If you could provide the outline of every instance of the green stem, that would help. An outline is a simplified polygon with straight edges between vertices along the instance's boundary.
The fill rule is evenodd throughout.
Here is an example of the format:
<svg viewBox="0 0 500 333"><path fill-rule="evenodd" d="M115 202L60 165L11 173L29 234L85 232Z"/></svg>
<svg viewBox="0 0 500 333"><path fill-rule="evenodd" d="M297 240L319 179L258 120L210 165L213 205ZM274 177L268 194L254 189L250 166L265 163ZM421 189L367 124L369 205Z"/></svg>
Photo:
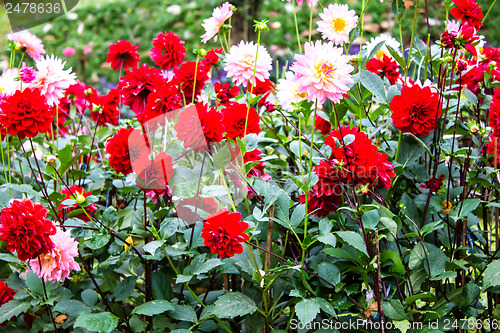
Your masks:
<svg viewBox="0 0 500 333"><path fill-rule="evenodd" d="M399 156L400 150L403 134L403 133L404 132L400 131L398 140L398 144L396 153L394 159L395 162L398 162L398 158Z"/></svg>
<svg viewBox="0 0 500 333"><path fill-rule="evenodd" d="M252 86L250 90L250 95L254 94L253 93L253 90L255 86L255 78L257 63L258 54L260 43L261 31L262 30L258 29L258 33L257 44L256 53L254 61L254 65L252 81ZM247 131L248 121L250 106L248 102L247 103L247 110L245 122L244 137L243 136L244 142L245 144L246 142L246 137Z"/></svg>
<svg viewBox="0 0 500 333"><path fill-rule="evenodd" d="M293 1L293 5L294 19L295 24L297 39L298 44L299 48L299 53L302 53L302 50L301 45L299 32L297 18L295 4L295 0Z"/></svg>
<svg viewBox="0 0 500 333"><path fill-rule="evenodd" d="M492 4L490 6L487 12L484 16L483 20L482 21L483 24L485 20L488 15L495 4L497 0L494 0Z"/></svg>
<svg viewBox="0 0 500 333"><path fill-rule="evenodd" d="M417 16L419 4L419 0L416 0L415 10L413 22L411 38L410 43L409 54L408 58L405 62L405 69L404 67L405 77L404 81L406 84L407 80L408 72L411 60L411 55L413 47L415 32L416 28Z"/></svg>

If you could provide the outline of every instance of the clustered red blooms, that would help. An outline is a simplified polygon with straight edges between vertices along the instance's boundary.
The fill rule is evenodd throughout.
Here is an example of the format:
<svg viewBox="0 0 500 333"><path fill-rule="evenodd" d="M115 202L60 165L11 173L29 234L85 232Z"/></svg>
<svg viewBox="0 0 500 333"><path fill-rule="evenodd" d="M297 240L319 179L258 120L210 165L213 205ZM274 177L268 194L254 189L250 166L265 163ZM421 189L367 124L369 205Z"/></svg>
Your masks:
<svg viewBox="0 0 500 333"><path fill-rule="evenodd" d="M7 206L0 211L0 241L7 243L6 248L12 252L16 251L20 261L24 261L37 258L40 254L45 254L55 246L49 236L56 234L56 229L54 225L51 221L45 219L48 211L42 204L34 203L26 198L19 200L11 200Z"/></svg>
<svg viewBox="0 0 500 333"><path fill-rule="evenodd" d="M493 130L493 135L496 137L500 137L500 99L498 98L493 98L493 100L491 104L490 103L489 120L489 125Z"/></svg>
<svg viewBox="0 0 500 333"><path fill-rule="evenodd" d="M396 61L392 58L384 54L381 60L374 58L371 59L367 62L366 67L367 70L378 75L382 78L387 78L392 86L400 79L399 66Z"/></svg>
<svg viewBox="0 0 500 333"><path fill-rule="evenodd" d="M174 172L173 165L173 160L172 156L164 152L160 152L150 163L144 163L140 169L141 170L136 170L137 176L136 182L140 188L159 191L163 191L168 190L168 183Z"/></svg>
<svg viewBox="0 0 500 333"><path fill-rule="evenodd" d="M442 113L438 94L432 91L430 87L423 88L416 84L410 87L405 84L401 91L401 95L394 96L390 104L390 108L392 112L391 116L395 127L405 133L410 132L417 136L426 136L436 128L436 120L441 117Z"/></svg>
<svg viewBox="0 0 500 333"><path fill-rule="evenodd" d="M27 137L32 138L41 133L45 133L49 131L53 120L53 110L47 105L46 100L40 93L38 89L27 88L22 91L17 91L13 94L5 98L1 105L0 118L0 122L5 129L7 134L18 136L21 140Z"/></svg>
<svg viewBox="0 0 500 333"><path fill-rule="evenodd" d="M107 140L106 145L106 152L110 155L109 162L110 166L118 173L126 175L133 172L131 162L129 147L129 136L135 130L132 128L123 128L119 129L115 135Z"/></svg>
<svg viewBox="0 0 500 333"><path fill-rule="evenodd" d="M235 102L227 102L222 110L224 118L224 122L226 129L226 133L225 137L228 139L236 140L236 138L243 138L247 134L253 133L257 134L260 133L259 116L254 108L249 108L246 104L242 104Z"/></svg>
<svg viewBox="0 0 500 333"><path fill-rule="evenodd" d="M217 253L222 258L227 258L243 252L243 248L241 244L249 239L249 236L244 233L248 228L248 223L241 221L241 214L237 212L233 213L229 213L227 209L223 209L209 216L203 224L202 238L204 239L204 245L211 248L210 249L212 253Z"/></svg>
<svg viewBox="0 0 500 333"><path fill-rule="evenodd" d="M483 25L482 20L484 16L481 9L478 5L474 0L453 0L453 3L457 6L450 10L450 14L454 17L461 20L462 25L467 22L473 27L479 31L480 27Z"/></svg>
<svg viewBox="0 0 500 333"><path fill-rule="evenodd" d="M341 201L342 193L342 186L346 185L355 187L366 186L373 189L383 186L388 190L392 184L391 177L395 176L392 164L387 160L388 154L378 152L377 148L369 138L356 127L351 128L346 126L331 132L325 139L325 144L332 148L331 156L327 160L323 160L312 169L318 177L318 181L307 195L308 201L308 213L314 212L316 216L326 216L331 212L336 210ZM306 195L302 193L299 197L301 204L305 202Z"/></svg>
<svg viewBox="0 0 500 333"><path fill-rule="evenodd" d="M214 85L214 89L218 100L220 104L226 104L231 99L239 95L239 89L237 86L229 87L229 83L227 82L223 85L222 85L218 82L217 81Z"/></svg>
<svg viewBox="0 0 500 333"><path fill-rule="evenodd" d="M107 53L108 58L107 58L106 62L111 64L111 68L116 71L122 69L135 68L139 62L139 55L136 51L140 48L138 46L132 45L130 41L122 40L118 40L115 44L111 44Z"/></svg>
<svg viewBox="0 0 500 333"><path fill-rule="evenodd" d="M68 215L74 210L83 209L89 214L97 210L97 205L93 204L88 205L84 208L80 205L85 203L86 198L92 195L92 191L86 192L82 186L74 185L69 188L62 189L61 193L65 195L61 203L58 208L59 212L58 213L61 218L63 217L63 208L66 208ZM82 212L74 216L71 216L79 219L85 222L89 222L90 218L83 212ZM69 203L71 204L63 203L69 199L76 201L75 203Z"/></svg>
<svg viewBox="0 0 500 333"><path fill-rule="evenodd" d="M153 47L150 52L151 59L157 66L163 68L161 69L168 70L177 67L182 63L185 56L185 50L184 46L185 42L180 40L179 36L174 34L170 31L169 33L159 33L152 43Z"/></svg>
<svg viewBox="0 0 500 333"><path fill-rule="evenodd" d="M166 115L170 112L178 109L182 107L182 98L179 94L176 86L172 82L168 82L165 78L158 76L153 80L155 90L148 95L146 104L143 112L135 114L137 119L140 123L145 123L163 115Z"/></svg>
<svg viewBox="0 0 500 333"><path fill-rule="evenodd" d="M107 94L102 96L98 96L95 100L96 104L92 104L93 106L90 113L91 117L96 123L98 125L104 125L108 123L115 126L118 125L119 106L120 98L118 89L112 88Z"/></svg>
<svg viewBox="0 0 500 333"><path fill-rule="evenodd" d="M324 119L320 116L316 116L315 123L315 128L320 131L322 135L328 135L332 127L330 122Z"/></svg>
<svg viewBox="0 0 500 333"><path fill-rule="evenodd" d="M150 93L155 90L153 83L155 77L160 74L160 70L156 68L151 68L146 64L142 64L140 67L127 70L125 76L121 77L118 84L118 88L122 95L122 102L133 110L137 115L143 112L146 101Z"/></svg>
<svg viewBox="0 0 500 333"><path fill-rule="evenodd" d="M201 92L209 78L208 74L210 67L203 64L204 63L193 61L189 61L184 63L178 68L174 70L174 77L173 81L179 88L180 93L183 95L184 100L188 103L197 98Z"/></svg>
<svg viewBox="0 0 500 333"><path fill-rule="evenodd" d="M441 188L443 184L443 180L445 179L445 175L443 174L442 173L439 177L435 177L428 179L426 183L420 185L420 188L425 189L430 189L431 191L432 192L437 193L440 188Z"/></svg>
<svg viewBox="0 0 500 333"><path fill-rule="evenodd" d="M223 117L222 113L218 112L215 107L208 108L207 104L201 103L202 102L189 106L180 113L176 124L174 127L178 139L182 141L185 148L190 148L196 150L210 149L210 144L220 142L223 138L224 128Z"/></svg>
<svg viewBox="0 0 500 333"><path fill-rule="evenodd" d="M475 29L467 22L465 22L458 31L450 30L446 30L441 36L441 42L444 47L448 49L456 48L459 49L463 47L473 55L477 56L476 48L471 44L480 38L475 33Z"/></svg>
<svg viewBox="0 0 500 333"><path fill-rule="evenodd" d="M256 177L258 178L263 176L264 174L265 163L261 157L262 151L256 148L255 150L245 152L243 159L244 164L250 163L251 162L260 161L259 163L254 166L250 170L247 174L248 177Z"/></svg>

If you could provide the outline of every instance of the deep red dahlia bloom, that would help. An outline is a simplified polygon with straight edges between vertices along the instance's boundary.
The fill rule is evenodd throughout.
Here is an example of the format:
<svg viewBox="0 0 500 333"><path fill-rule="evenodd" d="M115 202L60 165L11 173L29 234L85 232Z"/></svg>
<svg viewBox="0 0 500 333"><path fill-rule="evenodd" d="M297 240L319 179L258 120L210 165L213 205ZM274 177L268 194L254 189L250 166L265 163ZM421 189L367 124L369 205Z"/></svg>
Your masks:
<svg viewBox="0 0 500 333"><path fill-rule="evenodd" d="M177 67L182 63L185 56L185 50L184 46L185 42L180 40L180 36L176 35L171 31L167 33L158 33L156 38L154 38L152 43L153 47L150 51L151 58L155 64L163 69L168 70Z"/></svg>
<svg viewBox="0 0 500 333"><path fill-rule="evenodd" d="M17 91L12 95L5 98L0 113L0 122L5 128L7 134L16 135L22 140L26 137L34 138L39 133L44 133L50 130L51 124L53 120L53 110L47 105L46 100L40 93L38 89L27 88L22 91Z"/></svg>
<svg viewBox="0 0 500 333"><path fill-rule="evenodd" d="M265 79L267 80L263 81L256 80L255 85L254 87L250 81L245 91L250 92L254 95L262 95L260 100L259 102L259 106L262 106L263 104L267 99L270 93L275 90L275 87L273 83L270 79Z"/></svg>
<svg viewBox="0 0 500 333"><path fill-rule="evenodd" d="M63 217L63 213L62 209L67 207L67 212L69 213L74 210L81 208L79 204L83 204L88 196L92 195L92 191L86 192L84 188L77 185L72 185L69 189L67 188L62 189L61 193L65 195L65 197L61 203L58 208L59 212L58 213L61 218ZM73 217L80 219L85 222L89 222L90 218L83 212ZM89 214L97 210L97 206L94 204L90 204L84 208ZM76 201L76 203L67 205L63 203L66 199L71 199Z"/></svg>
<svg viewBox="0 0 500 333"><path fill-rule="evenodd" d="M153 82L155 90L149 94L144 111L136 116L139 122L144 123L149 121L157 117L168 114L170 112L181 108L183 103L182 96L178 92L177 87L171 82L167 82L162 76L157 76Z"/></svg>
<svg viewBox="0 0 500 333"><path fill-rule="evenodd" d="M207 52L204 59L202 60L204 64L209 66L216 65L219 61L220 54L222 54L223 50L222 48L218 49L216 49L214 48Z"/></svg>
<svg viewBox="0 0 500 333"><path fill-rule="evenodd" d="M76 83L68 87L65 91L65 96L59 100L59 104L58 108L63 110L69 114L71 106L76 106L76 108L79 113L83 113L86 108L90 106L89 100L85 93L86 87L82 82L76 80ZM92 87L92 91L96 91Z"/></svg>
<svg viewBox="0 0 500 333"><path fill-rule="evenodd" d="M190 103L193 99L193 97L195 101L201 91L204 87L209 78L208 75L209 67L204 65L202 62L190 61L184 63L178 68L174 70L174 78L173 83L177 85L179 88L180 93L184 96L186 103ZM196 84L195 81L195 75L196 77Z"/></svg>
<svg viewBox="0 0 500 333"><path fill-rule="evenodd" d="M197 221L201 220L200 214L203 215L203 213L210 215L216 213L217 209L217 204L213 198L192 197L190 198L182 199L177 203L176 208L177 216L182 219L185 223L190 224L194 223Z"/></svg>
<svg viewBox="0 0 500 333"><path fill-rule="evenodd" d="M442 115L438 94L434 92L428 87L423 88L416 84L411 87L403 86L401 94L394 96L390 104L390 108L392 111L392 118L394 126L404 132L410 132L417 136L426 136L435 129L436 123L436 119Z"/></svg>
<svg viewBox="0 0 500 333"><path fill-rule="evenodd" d="M443 184L443 180L445 179L445 175L443 174L442 174L438 177L433 179L433 178L428 179L425 184L421 184L420 187L420 188L425 189L430 189L432 192L437 193L440 188L441 188ZM431 188L431 184L432 186L432 190Z"/></svg>
<svg viewBox="0 0 500 333"><path fill-rule="evenodd" d="M118 89L113 88L106 95L99 97L99 105L95 105L91 111L91 119L99 125L105 125L108 123L115 126L118 125L118 121L119 109L118 109L120 98Z"/></svg>
<svg viewBox="0 0 500 333"><path fill-rule="evenodd" d="M161 152L155 157L153 161L150 161L143 164L144 168L138 171L136 169L137 177L136 182L140 188L152 190L168 190L168 183L174 172L173 165L173 160L172 156L164 152Z"/></svg>
<svg viewBox="0 0 500 333"><path fill-rule="evenodd" d="M500 138L496 137L492 134L491 134L489 138L490 138L490 142L486 145L487 155L491 155L489 157L489 161L493 167L497 167L497 169L500 165ZM496 153L497 159L495 162L495 140L496 142Z"/></svg>
<svg viewBox="0 0 500 333"><path fill-rule="evenodd" d="M307 200L308 202L307 208L308 214L314 212L313 215L321 217L326 217L332 212L336 211L342 201L342 196L337 194L327 194L328 192L323 191L320 185L317 184L309 191ZM305 194L301 194L298 198L303 205L306 201ZM335 185L342 186L334 183L328 185L332 187Z"/></svg>
<svg viewBox="0 0 500 333"><path fill-rule="evenodd" d="M195 106L197 106L198 115L201 123L207 144L216 143L222 141L224 137L223 135L225 130L224 123L223 114L217 110L215 106L209 107L205 104L199 103Z"/></svg>
<svg viewBox="0 0 500 333"><path fill-rule="evenodd" d="M131 42L126 40L118 40L115 44L111 44L107 53L108 58L106 62L111 64L111 68L114 70L120 70L121 68L125 69L130 68L135 68L139 62L139 55L137 51L139 47L131 44Z"/></svg>
<svg viewBox="0 0 500 333"><path fill-rule="evenodd" d="M366 67L367 70L378 75L382 78L386 77L389 81L392 86L397 82L400 77L399 66L397 62L384 54L381 60L373 58L367 62Z"/></svg>
<svg viewBox="0 0 500 333"><path fill-rule="evenodd" d="M211 253L216 253L223 258L233 257L237 253L243 253L243 248L241 243L248 240L249 236L244 233L248 228L248 223L241 221L241 213L229 213L227 209L223 209L209 216L203 224L202 236L204 240L204 245L210 247Z"/></svg>
<svg viewBox="0 0 500 333"><path fill-rule="evenodd" d="M315 123L315 128L321 132L323 136L324 135L329 135L327 134L331 131L331 127L332 127L330 122L325 120L321 117L320 116L316 116Z"/></svg>
<svg viewBox="0 0 500 333"><path fill-rule="evenodd" d="M106 145L106 152L110 155L109 162L110 166L118 173L122 173L126 175L133 172L130 158L129 143L129 136L135 130L132 128L124 128L119 130L116 134L107 140Z"/></svg>
<svg viewBox="0 0 500 333"><path fill-rule="evenodd" d="M222 110L226 133L225 137L229 139L243 138L247 134L253 133L257 134L260 133L259 116L254 108L250 108L246 105L235 102L228 102ZM247 117L247 112L248 114L248 120ZM245 125L246 127L246 133L245 130Z"/></svg>
<svg viewBox="0 0 500 333"><path fill-rule="evenodd" d="M384 153L377 153L378 157L379 157L374 169L378 172L376 174L378 179L378 183L388 189L392 186L391 178L396 176L392 165L387 159L388 155Z"/></svg>
<svg viewBox="0 0 500 333"><path fill-rule="evenodd" d="M487 46L487 47L483 49L482 53L485 57L479 61L484 64L488 65L492 62L490 61L494 61L498 64L496 65L500 64L500 48L494 48L490 46Z"/></svg>
<svg viewBox="0 0 500 333"><path fill-rule="evenodd" d="M482 20L484 16L481 9L478 5L474 0L452 0L456 6L450 10L450 14L454 17L461 20L461 23L469 22L471 26L475 27L478 31L482 25Z"/></svg>
<svg viewBox="0 0 500 333"><path fill-rule="evenodd" d="M248 177L257 177L257 178L263 175L264 175L265 162L261 160L263 160L261 156L263 152L256 148L257 149L255 149L251 151L247 151L244 155L243 160L244 164L251 162L260 161L261 161L252 168L247 174Z"/></svg>
<svg viewBox="0 0 500 333"><path fill-rule="evenodd" d="M54 225L51 221L45 219L48 211L42 204L34 203L26 198L19 200L11 200L7 206L0 211L0 241L7 243L6 248L12 252L16 251L20 261L25 261L29 259L35 259L42 254L48 253L54 246L50 236L56 234L56 229Z"/></svg>
<svg viewBox="0 0 500 333"><path fill-rule="evenodd" d="M490 106L489 117L489 124L490 126L493 130L493 135L497 137L500 137L500 100L496 99L494 99Z"/></svg>
<svg viewBox="0 0 500 333"><path fill-rule="evenodd" d="M118 87L122 95L122 102L133 110L137 115L143 112L146 101L150 93L155 90L154 84L153 84L155 77L161 73L159 69L155 68L149 68L148 64L144 64L139 68L135 68L126 71L126 75L121 78L119 82Z"/></svg>
<svg viewBox="0 0 500 333"><path fill-rule="evenodd" d="M223 86L219 82L215 82L214 87L215 92L220 103L223 104L227 103L230 99L235 97L238 96L239 92L239 88L236 86L229 88L229 83L226 82Z"/></svg>

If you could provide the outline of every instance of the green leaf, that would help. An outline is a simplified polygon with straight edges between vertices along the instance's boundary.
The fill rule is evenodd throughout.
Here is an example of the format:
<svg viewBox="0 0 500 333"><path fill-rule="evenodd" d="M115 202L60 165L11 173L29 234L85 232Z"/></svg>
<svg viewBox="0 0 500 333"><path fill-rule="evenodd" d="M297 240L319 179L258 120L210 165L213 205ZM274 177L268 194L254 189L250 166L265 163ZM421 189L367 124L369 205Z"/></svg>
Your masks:
<svg viewBox="0 0 500 333"><path fill-rule="evenodd" d="M57 303L53 309L53 311L73 316L74 317L78 317L81 313L82 312L87 310L87 312L90 311L90 308L82 302L77 300L71 300L73 299L67 300L68 299L57 302Z"/></svg>
<svg viewBox="0 0 500 333"><path fill-rule="evenodd" d="M151 274L152 286L152 294L155 299L165 299L167 300L172 298L172 288L171 283L173 282L164 271L156 271Z"/></svg>
<svg viewBox="0 0 500 333"><path fill-rule="evenodd" d="M500 260L495 260L489 264L484 272L483 286L482 291L483 289L483 292L490 287L500 285Z"/></svg>
<svg viewBox="0 0 500 333"><path fill-rule="evenodd" d="M380 217L377 210L371 210L364 212L364 213L362 217L362 222L365 229L374 230L380 220Z"/></svg>
<svg viewBox="0 0 500 333"><path fill-rule="evenodd" d="M459 218L466 217L473 212L472 211L476 209L482 201L479 199L465 199L464 201L460 202L454 210L458 213L460 210L460 214L457 216L461 217Z"/></svg>
<svg viewBox="0 0 500 333"><path fill-rule="evenodd" d="M427 262L424 263L424 267L428 273L430 277L440 276L445 270L445 265L448 260L448 256L444 253L438 248L434 245L429 243L424 243L427 251L427 255L429 263L427 266ZM428 270L430 265L430 271Z"/></svg>
<svg viewBox="0 0 500 333"><path fill-rule="evenodd" d="M30 291L31 291L40 295L44 295L44 289L43 284L41 278L36 275L33 271L30 271L27 276L26 281L26 285ZM51 285L50 283L46 284L46 288ZM50 293L48 289L47 290L49 295L51 294Z"/></svg>
<svg viewBox="0 0 500 333"><path fill-rule="evenodd" d="M10 189L24 193L32 197L41 197L42 195L38 192L35 191L31 185L25 184L15 184L7 183L0 186L0 189L7 188L5 189Z"/></svg>
<svg viewBox="0 0 500 333"><path fill-rule="evenodd" d="M290 225L293 227L291 228L296 228L303 220L304 222L305 214L305 205L303 205L301 204L296 207L293 212L290 219Z"/></svg>
<svg viewBox="0 0 500 333"><path fill-rule="evenodd" d="M116 223L117 219L117 213L116 209L112 206L110 206L103 212L101 221L107 226L112 226Z"/></svg>
<svg viewBox="0 0 500 333"><path fill-rule="evenodd" d="M217 170L222 171L226 170L226 169L230 163L231 159L231 154L227 145L222 148L214 155L213 160L214 165Z"/></svg>
<svg viewBox="0 0 500 333"><path fill-rule="evenodd" d="M350 260L356 263L359 263L359 259L357 253L353 253L353 252L338 248L328 248L323 250L324 253L333 257L338 258Z"/></svg>
<svg viewBox="0 0 500 333"><path fill-rule="evenodd" d="M363 253L368 257L368 254L366 249L366 245L363 239L360 235L355 232L351 231L339 231L341 232L337 232L337 235L346 243L352 246L357 249Z"/></svg>
<svg viewBox="0 0 500 333"><path fill-rule="evenodd" d="M318 275L334 285L336 285L340 282L341 278L341 274L339 269L333 264L327 262L323 262L318 265L317 273ZM323 283L326 287L331 288L332 286L328 284L321 280L322 285Z"/></svg>
<svg viewBox="0 0 500 333"><path fill-rule="evenodd" d="M96 234L98 235L94 235L90 241L91 242L86 242L87 245L90 249L95 250L101 249L103 247L108 244L111 238L111 234L104 234L106 235L100 234Z"/></svg>
<svg viewBox="0 0 500 333"><path fill-rule="evenodd" d="M83 291L82 290L81 297L82 301L87 305L89 306L93 306L97 303L98 299L98 295L97 292L92 289L87 289Z"/></svg>
<svg viewBox="0 0 500 333"><path fill-rule="evenodd" d="M381 262L383 263L388 260L392 262L389 266L389 268L390 272L395 273L402 275L404 275L406 271L401 260L401 258L398 253L388 250L386 250L381 253Z"/></svg>
<svg viewBox="0 0 500 333"><path fill-rule="evenodd" d="M383 306L384 314L388 317L393 320L401 321L403 320L407 320L403 306L399 300L392 299L389 301L385 301L383 302Z"/></svg>
<svg viewBox="0 0 500 333"><path fill-rule="evenodd" d="M113 331L117 327L119 322L119 318L111 313L107 312L95 313L82 312L76 320L73 327L81 327L90 332L109 333Z"/></svg>
<svg viewBox="0 0 500 333"><path fill-rule="evenodd" d="M393 0L392 3L392 12L394 16L396 16L397 19L400 20L402 19L406 12L406 8L405 4L403 0Z"/></svg>
<svg viewBox="0 0 500 333"><path fill-rule="evenodd" d="M192 307L187 305L183 305L173 304L174 308L174 310L170 310L168 314L171 317L177 320L190 322L195 323L199 320L198 319L196 313Z"/></svg>
<svg viewBox="0 0 500 333"><path fill-rule="evenodd" d="M390 45L386 44L386 46L389 52L399 65L403 68L406 66L404 58L396 51L398 50L394 50Z"/></svg>
<svg viewBox="0 0 500 333"><path fill-rule="evenodd" d="M205 273L207 273L213 269L222 265L223 263L220 259L216 258L213 258L208 260L202 264L195 267L192 273L193 275L197 275Z"/></svg>
<svg viewBox="0 0 500 333"><path fill-rule="evenodd" d="M376 74L370 72L366 70L361 70L360 77L362 85L367 89L381 102L385 104L387 103L386 98L386 93L384 89L384 83L382 79Z"/></svg>
<svg viewBox="0 0 500 333"><path fill-rule="evenodd" d="M334 307L327 301L323 298L318 297L314 299L319 305L322 310L326 313L333 316L336 316L336 313Z"/></svg>
<svg viewBox="0 0 500 333"><path fill-rule="evenodd" d="M132 312L132 314L151 316L157 315L170 310L175 310L174 306L169 302L165 300L154 300L137 306Z"/></svg>
<svg viewBox="0 0 500 333"><path fill-rule="evenodd" d="M316 299L305 299L301 301L295 306L295 311L297 316L301 323L305 325L309 323L315 319L317 315L320 311L320 307Z"/></svg>
<svg viewBox="0 0 500 333"><path fill-rule="evenodd" d="M12 300L5 303L1 306L0 307L0 323L2 323L9 320L13 317L17 316L22 313L26 312L31 306L32 305L28 302L24 302L19 300Z"/></svg>
<svg viewBox="0 0 500 333"><path fill-rule="evenodd" d="M154 256L157 249L161 247L165 241L161 241L155 240L157 241L152 241L143 246L143 250L149 253Z"/></svg>
<svg viewBox="0 0 500 333"><path fill-rule="evenodd" d="M239 292L230 292L218 298L214 305L215 305L211 312L214 315L219 318L227 318L231 319L236 317L254 313L257 309L257 308L253 300L247 296Z"/></svg>
<svg viewBox="0 0 500 333"><path fill-rule="evenodd" d="M120 302L124 301L134 293L137 278L134 276L130 276L132 277L128 277L122 281L120 283L114 290L113 297L114 295L115 301Z"/></svg>

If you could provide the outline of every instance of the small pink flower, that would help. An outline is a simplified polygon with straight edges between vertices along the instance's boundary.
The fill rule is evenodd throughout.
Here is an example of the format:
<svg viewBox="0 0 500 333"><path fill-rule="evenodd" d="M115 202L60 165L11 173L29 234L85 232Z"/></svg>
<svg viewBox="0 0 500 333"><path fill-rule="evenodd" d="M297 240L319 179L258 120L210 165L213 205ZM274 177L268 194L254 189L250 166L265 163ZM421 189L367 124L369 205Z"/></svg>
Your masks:
<svg viewBox="0 0 500 333"><path fill-rule="evenodd" d="M92 52L92 48L88 45L84 45L83 48L83 54L86 55Z"/></svg>
<svg viewBox="0 0 500 333"><path fill-rule="evenodd" d="M74 55L75 53L75 49L72 47L65 47L62 51L63 55L67 57L70 57Z"/></svg>
<svg viewBox="0 0 500 333"><path fill-rule="evenodd" d="M220 6L214 9L211 18L205 19L201 25L205 29L206 33L202 37L202 42L205 43L214 37L214 41L217 41L217 35L220 29L224 22L232 16L233 12L233 6L227 2L226 2Z"/></svg>
<svg viewBox="0 0 500 333"><path fill-rule="evenodd" d="M26 67L24 63L23 64L23 65L19 72L19 76L22 82L25 83L31 83L36 77L36 71L31 67Z"/></svg>
<svg viewBox="0 0 500 333"><path fill-rule="evenodd" d="M55 235L49 236L55 245L55 246L49 253L40 255L39 258L30 260L31 269L40 277L46 281L61 282L69 276L71 270L80 271L80 268L78 264L74 259L78 254L78 243L71 237L71 233L68 231L63 231L58 227Z"/></svg>

